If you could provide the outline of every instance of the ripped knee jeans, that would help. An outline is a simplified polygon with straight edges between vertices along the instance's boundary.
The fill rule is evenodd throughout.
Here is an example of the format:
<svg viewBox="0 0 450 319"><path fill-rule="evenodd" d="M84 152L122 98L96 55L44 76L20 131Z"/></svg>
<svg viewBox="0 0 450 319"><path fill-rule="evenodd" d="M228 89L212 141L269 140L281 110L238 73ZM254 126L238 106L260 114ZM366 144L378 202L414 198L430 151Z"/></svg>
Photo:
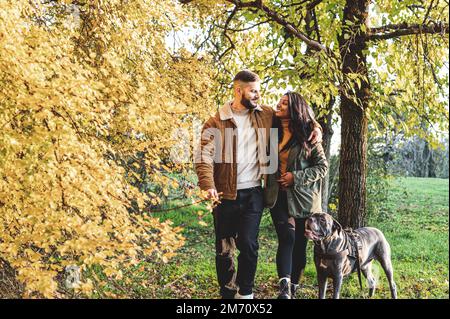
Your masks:
<svg viewBox="0 0 450 319"><path fill-rule="evenodd" d="M263 209L263 200L261 187L253 187L248 189L238 190L238 192L236 200L223 200L214 210L214 216L216 256L216 270L221 294L223 297L231 294L238 290L240 294L244 295L251 294L254 286L254 279L256 272L259 246L258 241L259 228ZM234 257L236 250L239 251L237 272L235 266Z"/></svg>

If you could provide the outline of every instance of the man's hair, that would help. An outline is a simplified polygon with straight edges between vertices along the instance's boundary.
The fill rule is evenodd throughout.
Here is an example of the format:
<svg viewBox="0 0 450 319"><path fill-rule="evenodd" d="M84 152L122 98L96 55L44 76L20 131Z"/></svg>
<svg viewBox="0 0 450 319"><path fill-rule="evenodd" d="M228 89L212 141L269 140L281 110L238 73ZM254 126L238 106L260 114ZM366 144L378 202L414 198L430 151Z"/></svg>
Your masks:
<svg viewBox="0 0 450 319"><path fill-rule="evenodd" d="M255 73L251 71L247 70L242 70L236 74L233 80L233 82L237 82L238 81L246 83L255 82L260 81L260 80L259 76Z"/></svg>

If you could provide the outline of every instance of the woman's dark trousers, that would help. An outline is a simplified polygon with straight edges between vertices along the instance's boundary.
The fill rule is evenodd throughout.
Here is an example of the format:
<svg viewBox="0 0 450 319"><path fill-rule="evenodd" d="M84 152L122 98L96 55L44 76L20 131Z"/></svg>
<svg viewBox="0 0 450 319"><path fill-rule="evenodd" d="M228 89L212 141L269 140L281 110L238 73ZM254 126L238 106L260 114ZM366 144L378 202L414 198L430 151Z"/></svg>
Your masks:
<svg viewBox="0 0 450 319"><path fill-rule="evenodd" d="M278 246L276 258L277 270L279 278L287 277L291 278L291 283L298 284L298 283L306 265L306 255L307 239L304 235L306 218L293 218L288 215L287 198L286 191L280 190L278 195L276 204L271 210L271 215L276 231L279 245Z"/></svg>

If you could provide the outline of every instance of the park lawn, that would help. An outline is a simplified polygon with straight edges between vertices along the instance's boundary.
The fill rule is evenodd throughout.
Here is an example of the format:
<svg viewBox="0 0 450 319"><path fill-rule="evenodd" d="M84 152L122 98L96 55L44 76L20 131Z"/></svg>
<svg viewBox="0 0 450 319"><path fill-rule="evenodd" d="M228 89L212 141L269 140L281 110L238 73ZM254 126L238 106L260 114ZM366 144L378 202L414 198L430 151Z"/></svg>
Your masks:
<svg viewBox="0 0 450 319"><path fill-rule="evenodd" d="M449 187L449 179L413 178L399 178L391 180L388 199L379 215L369 219L369 226L376 227L383 231L391 246L395 280L397 285L399 298L449 298L448 268L449 246L448 239ZM163 298L219 298L215 270L214 237L212 217L202 205L165 213L163 219L171 219L175 225L184 227L183 233L186 238L186 244L168 264L157 264L145 262L133 269L125 272L123 281L116 283L107 289L99 289L97 297ZM256 278L255 297L263 299L277 297L277 281L275 258L277 243L269 212L265 210L261 225L260 238L260 253ZM298 298L316 298L317 292L316 272L312 260L312 242L308 246L308 261ZM364 282L364 291L360 292L356 273L352 275L344 281L340 298L368 298L367 286ZM389 287L381 266L374 261L374 274L378 279L378 290L373 298L390 298ZM138 284L136 278L148 278L148 288ZM198 210L205 212L202 218L198 214ZM180 202L175 202L168 205L178 206ZM331 296L330 283L328 297Z"/></svg>

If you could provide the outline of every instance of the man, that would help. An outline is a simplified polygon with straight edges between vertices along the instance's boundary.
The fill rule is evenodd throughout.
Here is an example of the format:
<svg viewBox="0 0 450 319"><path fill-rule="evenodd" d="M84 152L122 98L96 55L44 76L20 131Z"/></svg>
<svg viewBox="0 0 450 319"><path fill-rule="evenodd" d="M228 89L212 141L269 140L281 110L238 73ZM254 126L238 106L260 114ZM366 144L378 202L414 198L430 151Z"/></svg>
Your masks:
<svg viewBox="0 0 450 319"><path fill-rule="evenodd" d="M262 175L268 173L265 158L267 151L267 145L264 132L268 132L272 126L273 108L257 105L260 98L260 79L256 74L247 70L238 72L233 80L234 86L234 100L227 103L212 117L205 124L203 128L200 146L195 160L195 169L198 176L200 188L208 193L209 198L219 199L219 193L222 193L221 203L213 210L216 241L216 270L222 298L227 299L253 299L253 289L258 257L258 235L263 208L263 194L261 186ZM320 140L322 136L320 125L314 122L315 128L310 137L313 144ZM234 252L237 246L239 252L237 273L234 264Z"/></svg>

